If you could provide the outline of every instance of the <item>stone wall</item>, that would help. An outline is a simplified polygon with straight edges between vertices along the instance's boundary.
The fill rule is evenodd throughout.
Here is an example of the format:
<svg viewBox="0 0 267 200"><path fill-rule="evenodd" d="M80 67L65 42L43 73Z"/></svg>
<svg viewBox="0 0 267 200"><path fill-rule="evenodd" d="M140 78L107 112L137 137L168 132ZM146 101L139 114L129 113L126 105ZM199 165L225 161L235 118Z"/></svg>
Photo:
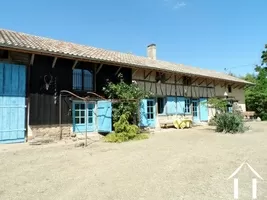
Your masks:
<svg viewBox="0 0 267 200"><path fill-rule="evenodd" d="M37 137L48 138L54 139L56 140L60 138L60 127L58 126L30 126L28 129L28 133L29 138L39 138ZM62 125L62 137L64 138L69 137L72 133L72 125L70 124L64 124L66 125Z"/></svg>

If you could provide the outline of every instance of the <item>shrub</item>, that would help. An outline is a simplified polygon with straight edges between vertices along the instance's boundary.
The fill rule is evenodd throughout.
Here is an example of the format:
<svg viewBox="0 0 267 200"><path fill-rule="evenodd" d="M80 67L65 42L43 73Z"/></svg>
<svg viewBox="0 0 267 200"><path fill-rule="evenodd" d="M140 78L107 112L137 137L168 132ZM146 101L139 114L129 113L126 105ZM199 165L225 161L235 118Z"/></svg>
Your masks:
<svg viewBox="0 0 267 200"><path fill-rule="evenodd" d="M218 115L214 118L216 126L216 132L234 133L241 132L241 133L245 131L247 129L244 125L243 117L241 115L234 113L222 113Z"/></svg>
<svg viewBox="0 0 267 200"><path fill-rule="evenodd" d="M115 133L108 134L105 138L105 141L108 142L118 142L118 143L127 141L132 140L137 140L146 139L148 138L148 134L140 134L140 129L135 125L131 125L128 120L128 118L129 114L127 113L122 115L121 114L119 121L115 123L114 122Z"/></svg>
<svg viewBox="0 0 267 200"><path fill-rule="evenodd" d="M152 94L151 92L147 92L143 90L139 87L137 83L133 83L129 84L125 82L124 82L122 74L119 74L117 78L118 78L118 82L114 81L115 83L109 81L105 87L103 87L103 91L106 97L110 99L117 99L121 100L117 102L112 105L112 116L114 121L117 122L120 118L121 115L125 113L130 113L130 114L127 118L129 122L137 124L139 120L138 118L139 106L139 100L142 99L150 97Z"/></svg>
<svg viewBox="0 0 267 200"><path fill-rule="evenodd" d="M137 134L134 138L133 140L139 140L148 139L149 138L149 134L147 133L139 133L141 134Z"/></svg>

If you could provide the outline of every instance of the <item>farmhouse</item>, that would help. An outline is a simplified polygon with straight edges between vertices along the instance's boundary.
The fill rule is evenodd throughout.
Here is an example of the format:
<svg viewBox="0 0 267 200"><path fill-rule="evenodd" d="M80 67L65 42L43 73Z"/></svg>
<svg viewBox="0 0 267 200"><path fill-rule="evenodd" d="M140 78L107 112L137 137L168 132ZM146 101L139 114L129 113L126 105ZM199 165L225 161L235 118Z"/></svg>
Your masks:
<svg viewBox="0 0 267 200"><path fill-rule="evenodd" d="M130 54L113 51L61 41L51 39L8 30L0 29L0 143L25 142L29 136L44 135L56 135L60 134L67 135L73 132L110 132L112 127L111 101L94 98L86 107L83 101L70 95L62 94L62 90L66 90L80 96L87 96L89 91L99 95L103 95L103 88L108 80L117 83L117 74L121 73L127 83L135 82L140 88L153 93L153 97L149 99L143 99L140 103L140 126L155 128L161 121L168 120L181 115L191 117L195 123L207 122L214 114L205 103L209 97L223 97L226 93L229 100L237 102L241 109L245 111L244 87L248 82L219 72L182 65L156 59L156 45L152 44L147 47L147 58ZM63 98L58 98L61 93Z"/></svg>

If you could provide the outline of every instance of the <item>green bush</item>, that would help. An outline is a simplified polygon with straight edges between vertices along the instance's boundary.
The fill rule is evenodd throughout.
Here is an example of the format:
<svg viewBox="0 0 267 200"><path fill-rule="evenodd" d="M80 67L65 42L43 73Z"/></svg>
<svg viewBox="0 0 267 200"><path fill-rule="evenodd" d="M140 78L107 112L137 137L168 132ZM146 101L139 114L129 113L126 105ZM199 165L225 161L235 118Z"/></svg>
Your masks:
<svg viewBox="0 0 267 200"><path fill-rule="evenodd" d="M149 134L147 133L139 133L141 134L137 134L134 138L133 140L139 140L148 139L149 138Z"/></svg>
<svg viewBox="0 0 267 200"><path fill-rule="evenodd" d="M216 126L216 132L234 133L241 132L241 133L245 132L247 128L244 125L243 117L241 115L233 113L222 113L218 115L214 118Z"/></svg>
<svg viewBox="0 0 267 200"><path fill-rule="evenodd" d="M141 135L140 130L137 125L132 125L128 122L128 118L129 114L123 114L122 116L121 114L119 121L115 123L114 122L115 133L111 133L106 136L105 139L106 142L115 142L119 143L131 140L137 140L146 139L148 138L148 134L142 134Z"/></svg>

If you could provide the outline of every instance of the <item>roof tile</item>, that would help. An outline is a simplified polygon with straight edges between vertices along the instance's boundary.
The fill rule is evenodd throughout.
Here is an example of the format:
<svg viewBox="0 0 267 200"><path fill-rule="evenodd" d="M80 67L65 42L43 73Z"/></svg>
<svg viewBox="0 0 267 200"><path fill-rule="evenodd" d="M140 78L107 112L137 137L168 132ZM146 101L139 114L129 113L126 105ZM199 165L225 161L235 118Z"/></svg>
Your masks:
<svg viewBox="0 0 267 200"><path fill-rule="evenodd" d="M89 60L94 59L102 61L111 62L122 64L129 65L141 68L145 68L162 70L172 72L183 73L191 75L200 76L230 81L244 83L250 83L243 80L220 72L193 67L159 60L153 60L149 58L133 55L128 53L124 53L102 49L83 45L46 38L8 30L0 29L0 46L4 47L8 46L10 48L16 48L18 47L25 50L42 51L47 52L51 52L56 54L67 55L71 57L78 57Z"/></svg>

